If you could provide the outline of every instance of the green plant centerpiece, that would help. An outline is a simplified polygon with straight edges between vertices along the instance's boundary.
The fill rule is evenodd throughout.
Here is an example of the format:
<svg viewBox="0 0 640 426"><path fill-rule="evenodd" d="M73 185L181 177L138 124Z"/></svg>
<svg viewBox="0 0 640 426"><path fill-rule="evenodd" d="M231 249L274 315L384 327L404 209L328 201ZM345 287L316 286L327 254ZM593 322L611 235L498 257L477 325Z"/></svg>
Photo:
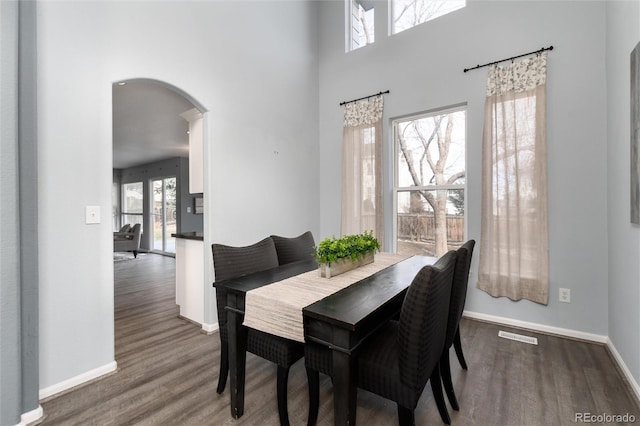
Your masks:
<svg viewBox="0 0 640 426"><path fill-rule="evenodd" d="M374 261L374 253L380 249L380 241L373 236L373 231L366 231L362 234L348 235L338 238L326 238L315 247L315 253L319 266L320 275L329 278Z"/></svg>

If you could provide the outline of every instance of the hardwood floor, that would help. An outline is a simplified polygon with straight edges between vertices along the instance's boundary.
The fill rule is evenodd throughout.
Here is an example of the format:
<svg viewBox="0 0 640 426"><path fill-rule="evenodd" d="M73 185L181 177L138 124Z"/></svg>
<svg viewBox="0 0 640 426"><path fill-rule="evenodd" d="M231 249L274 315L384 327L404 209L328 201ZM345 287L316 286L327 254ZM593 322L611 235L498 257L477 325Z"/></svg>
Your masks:
<svg viewBox="0 0 640 426"><path fill-rule="evenodd" d="M175 259L151 254L115 263L115 323L117 372L42 402L45 415L41 423L47 425L277 425L276 382L276 366L249 353L247 357L247 377L244 416L236 421L230 417L228 385L222 396L216 393L220 344L218 334L206 335L195 325L177 317L174 277ZM640 422L640 409L604 346L522 331L486 323L464 319L461 328L462 342L469 370L461 370L452 349L451 358L453 381L461 408L458 412L450 410L453 425L562 425L575 423L577 413L633 415ZM397 425L396 404L359 389L357 420L358 425ZM308 394L303 362L299 362L291 369L288 396L291 425L306 425ZM417 425L442 424L428 384L416 411ZM333 425L333 407L331 381L321 374L319 425ZM511 331L538 338L538 346L502 339L497 336L499 330Z"/></svg>

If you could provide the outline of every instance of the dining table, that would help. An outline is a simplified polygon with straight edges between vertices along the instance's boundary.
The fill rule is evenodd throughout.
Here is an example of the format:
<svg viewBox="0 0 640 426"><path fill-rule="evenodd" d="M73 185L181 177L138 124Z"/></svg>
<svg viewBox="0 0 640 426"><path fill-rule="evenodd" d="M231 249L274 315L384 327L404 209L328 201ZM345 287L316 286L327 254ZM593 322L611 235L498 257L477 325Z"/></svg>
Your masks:
<svg viewBox="0 0 640 426"><path fill-rule="evenodd" d="M421 256L411 256L376 271L321 299L302 307L303 338L305 342L313 342L327 348L331 355L334 404L334 420L336 425L355 425L357 389L357 354L361 344L387 322L398 315L408 287L419 270L436 262L438 258ZM314 258L284 265L235 278L216 282L212 285L227 289L226 311L227 315L231 410L232 417L239 418L244 414L245 374L247 339L247 328L243 325L248 292L308 273L319 268Z"/></svg>

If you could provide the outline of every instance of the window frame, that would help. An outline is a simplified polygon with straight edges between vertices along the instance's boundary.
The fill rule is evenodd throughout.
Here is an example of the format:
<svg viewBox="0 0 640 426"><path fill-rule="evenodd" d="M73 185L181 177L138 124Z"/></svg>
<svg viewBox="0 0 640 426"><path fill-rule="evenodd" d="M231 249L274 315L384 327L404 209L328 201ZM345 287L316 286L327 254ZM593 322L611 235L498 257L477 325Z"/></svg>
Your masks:
<svg viewBox="0 0 640 426"><path fill-rule="evenodd" d="M392 148L392 157L391 161L392 173L392 209L391 220L392 224L391 247L392 252L397 253L398 249L398 197L399 193L404 192L410 193L416 191L425 190L429 191L442 190L462 190L464 197L464 239L466 240L468 233L468 197L467 180L468 168L468 105L464 103L416 113L407 114L390 119L390 137ZM465 173L464 184L431 185L413 186L399 186L399 168L398 159L400 154L400 150L396 136L397 123L402 122L418 120L435 116L458 112L463 110L465 114L464 141L464 171Z"/></svg>
<svg viewBox="0 0 640 426"><path fill-rule="evenodd" d="M375 43L375 4L373 0L345 0L345 30L346 34L345 41L345 52L351 52L372 44ZM362 8L361 1L367 1L372 3L371 9L373 9L373 26L371 35L373 39L370 43L364 44L354 47L353 26L354 4L359 4Z"/></svg>

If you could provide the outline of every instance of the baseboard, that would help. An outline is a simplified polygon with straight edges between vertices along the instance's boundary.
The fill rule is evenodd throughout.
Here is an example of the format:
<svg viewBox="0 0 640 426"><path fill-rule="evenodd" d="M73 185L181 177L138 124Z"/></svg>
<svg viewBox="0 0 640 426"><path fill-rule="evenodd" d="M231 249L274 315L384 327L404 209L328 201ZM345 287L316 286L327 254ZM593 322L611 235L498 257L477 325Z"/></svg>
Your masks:
<svg viewBox="0 0 640 426"><path fill-rule="evenodd" d="M562 328L524 321L503 317L480 313L465 310L463 313L463 317L519 328L538 332L587 341L606 344L609 336L600 335Z"/></svg>
<svg viewBox="0 0 640 426"><path fill-rule="evenodd" d="M607 339L606 346L614 359L619 366L620 370L627 380L632 391L640 404L640 384L636 380L612 342L608 337Z"/></svg>
<svg viewBox="0 0 640 426"><path fill-rule="evenodd" d="M105 365L89 371L56 384L40 390L39 393L39 397L41 401L52 396L75 387L81 385L117 370L117 364L115 360Z"/></svg>
<svg viewBox="0 0 640 426"><path fill-rule="evenodd" d="M191 323L197 326L200 326L203 332L207 334L211 334L219 329L219 327L218 323L213 324L203 323L196 321L181 315L178 315L178 318Z"/></svg>
<svg viewBox="0 0 640 426"><path fill-rule="evenodd" d="M44 413L42 406L39 405L37 409L30 411L21 415L21 422L16 426L25 426L33 423L38 421L38 420L42 419Z"/></svg>
<svg viewBox="0 0 640 426"><path fill-rule="evenodd" d="M219 330L219 325L218 323L212 324L203 323L202 326L202 330L208 334L212 333L218 330Z"/></svg>
<svg viewBox="0 0 640 426"><path fill-rule="evenodd" d="M600 335L573 330L555 327L503 317L468 311L463 311L463 317L508 326L549 334L597 343L604 344L609 351L639 402L640 402L640 386L626 365L626 364L608 336Z"/></svg>

